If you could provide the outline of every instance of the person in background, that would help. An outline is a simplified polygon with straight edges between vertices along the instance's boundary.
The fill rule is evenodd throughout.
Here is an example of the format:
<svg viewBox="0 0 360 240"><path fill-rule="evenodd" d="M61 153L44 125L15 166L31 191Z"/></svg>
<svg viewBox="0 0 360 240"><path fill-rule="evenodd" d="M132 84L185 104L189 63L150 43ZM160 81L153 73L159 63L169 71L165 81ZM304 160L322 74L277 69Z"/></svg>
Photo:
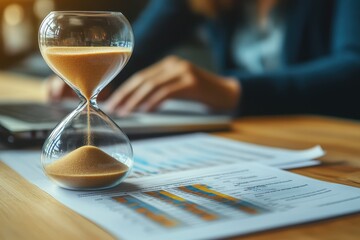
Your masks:
<svg viewBox="0 0 360 240"><path fill-rule="evenodd" d="M200 101L216 111L232 111L236 116L275 114L322 114L360 119L360 111L357 106L360 102L360 15L360 1L355 0L180 0L173 1L153 0L134 24L135 47L132 58L124 69L112 83L113 92L106 99L107 110L124 116L136 110L153 111L166 99L176 98ZM208 43L214 57L217 69L216 73L209 72L183 59L173 56L162 57L197 31L200 27L206 34ZM52 99L58 99L68 95L69 91L61 81L54 80L49 83L49 94Z"/></svg>

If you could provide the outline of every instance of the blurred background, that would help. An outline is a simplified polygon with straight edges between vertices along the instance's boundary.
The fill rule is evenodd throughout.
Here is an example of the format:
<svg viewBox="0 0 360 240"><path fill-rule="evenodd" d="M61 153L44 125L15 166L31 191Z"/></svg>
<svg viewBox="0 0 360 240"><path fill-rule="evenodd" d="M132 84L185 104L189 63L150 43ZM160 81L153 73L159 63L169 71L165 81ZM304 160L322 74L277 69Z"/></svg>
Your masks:
<svg viewBox="0 0 360 240"><path fill-rule="evenodd" d="M101 1L97 0L0 0L0 71L8 70L16 72L38 76L46 76L51 74L51 70L46 66L38 50L37 35L39 26L42 20L50 11L57 10L76 10L109 11L120 11L132 22L136 19L138 15L148 2L147 0L105 0Z"/></svg>

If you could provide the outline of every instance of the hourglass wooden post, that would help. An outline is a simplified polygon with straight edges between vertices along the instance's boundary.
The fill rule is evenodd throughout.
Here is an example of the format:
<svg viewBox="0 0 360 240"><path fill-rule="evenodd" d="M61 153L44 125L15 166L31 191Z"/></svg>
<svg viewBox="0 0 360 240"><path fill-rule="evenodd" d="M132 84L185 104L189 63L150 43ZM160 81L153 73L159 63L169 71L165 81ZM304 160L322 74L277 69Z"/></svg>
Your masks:
<svg viewBox="0 0 360 240"><path fill-rule="evenodd" d="M101 90L113 79L126 64L131 55L133 46L133 37L130 25L126 19L121 13L107 12L52 12L44 20L40 27L39 34L39 44L41 52L45 60L55 73L65 81L78 95L82 101L77 108L62 121L53 131L44 143L41 159L44 170L48 177L61 187L73 189L102 189L117 185L128 175L133 164L133 155L131 145L127 137L115 123L104 113L100 110L96 102L96 98Z"/></svg>

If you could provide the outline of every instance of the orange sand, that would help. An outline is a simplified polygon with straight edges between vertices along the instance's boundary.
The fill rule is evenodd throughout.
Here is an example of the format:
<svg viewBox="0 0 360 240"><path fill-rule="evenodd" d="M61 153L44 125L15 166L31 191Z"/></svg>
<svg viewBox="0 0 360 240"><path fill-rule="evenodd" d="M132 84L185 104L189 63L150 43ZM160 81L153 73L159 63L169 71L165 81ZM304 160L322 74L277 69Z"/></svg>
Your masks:
<svg viewBox="0 0 360 240"><path fill-rule="evenodd" d="M44 52L45 57L58 72L69 82L78 89L87 100L87 132L88 130L86 141L87 146L80 147L57 161L46 166L46 172L50 177L66 186L73 188L96 188L109 186L113 184L127 173L128 167L110 156L98 148L91 146L90 105L89 101L94 91L102 81L107 79L124 66L131 54L131 49L116 47L47 47Z"/></svg>
<svg viewBox="0 0 360 240"><path fill-rule="evenodd" d="M90 119L90 110L89 101L94 91L102 81L114 74L118 69L123 67L131 55L131 49L118 47L47 47L44 52L44 56L59 73L68 81L78 89L87 100L87 126L88 134L87 132L86 144L91 146Z"/></svg>
<svg viewBox="0 0 360 240"><path fill-rule="evenodd" d="M47 47L44 52L45 57L51 64L65 79L76 87L83 94L85 98L89 100L97 86L104 80L115 73L118 69L123 67L131 55L131 49L118 47Z"/></svg>
<svg viewBox="0 0 360 240"><path fill-rule="evenodd" d="M60 159L52 163L45 167L46 172L50 177L68 187L73 188L97 188L109 186L113 184L127 173L129 169L126 165L118 161L98 148L93 146L83 146L71 152Z"/></svg>

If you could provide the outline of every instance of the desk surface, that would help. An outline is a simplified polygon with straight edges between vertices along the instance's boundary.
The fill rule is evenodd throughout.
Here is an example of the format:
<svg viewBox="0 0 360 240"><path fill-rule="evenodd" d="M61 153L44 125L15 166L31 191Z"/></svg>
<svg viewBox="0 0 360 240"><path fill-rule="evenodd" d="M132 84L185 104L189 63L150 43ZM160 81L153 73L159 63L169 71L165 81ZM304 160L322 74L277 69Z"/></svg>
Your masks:
<svg viewBox="0 0 360 240"><path fill-rule="evenodd" d="M360 122L313 116L285 116L281 117L267 117L245 118L234 121L231 131L214 134L233 139L272 146L295 149L303 149L319 144L327 151L326 155L321 158L322 164L318 166L292 170L296 173L322 180L360 187ZM0 164L0 239L114 239L109 234L91 222L65 207L47 194L31 184L1 162ZM360 235L360 213L352 215L262 232L236 238L249 240L274 239L358 239ZM30 88L39 89L42 83L32 80L27 89L28 95L19 95L23 98L27 97L34 100L42 100L44 95L31 93ZM10 92L4 90L4 86L10 86L15 92L18 88L9 83L3 84L8 75L0 73L0 90L11 96ZM17 76L10 76L11 81L17 82Z"/></svg>

